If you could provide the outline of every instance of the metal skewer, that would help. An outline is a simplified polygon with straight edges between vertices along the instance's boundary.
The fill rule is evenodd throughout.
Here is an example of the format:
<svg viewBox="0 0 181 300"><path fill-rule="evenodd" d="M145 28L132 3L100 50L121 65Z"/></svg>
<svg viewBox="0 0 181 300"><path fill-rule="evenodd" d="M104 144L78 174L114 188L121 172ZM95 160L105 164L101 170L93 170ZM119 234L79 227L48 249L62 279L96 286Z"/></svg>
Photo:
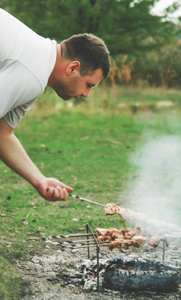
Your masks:
<svg viewBox="0 0 181 300"><path fill-rule="evenodd" d="M93 201L79 196L74 194L70 194L68 195L74 197L72 198L77 198L81 200L81 201L85 201L90 203L104 207L106 206L106 205Z"/></svg>
<svg viewBox="0 0 181 300"><path fill-rule="evenodd" d="M63 235L53 236L54 238L58 238L58 239L62 238L66 238L79 237L83 237L92 236L92 234L92 233L88 233L90 234L87 233L85 234L75 234ZM97 235L95 234L93 234L93 235Z"/></svg>

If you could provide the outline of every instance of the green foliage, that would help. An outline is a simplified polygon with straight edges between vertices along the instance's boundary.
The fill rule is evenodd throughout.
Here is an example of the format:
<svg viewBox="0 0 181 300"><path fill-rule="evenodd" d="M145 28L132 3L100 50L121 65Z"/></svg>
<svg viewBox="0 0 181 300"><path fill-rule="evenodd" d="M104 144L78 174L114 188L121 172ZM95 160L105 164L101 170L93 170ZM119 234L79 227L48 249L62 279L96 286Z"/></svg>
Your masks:
<svg viewBox="0 0 181 300"><path fill-rule="evenodd" d="M112 56L118 54L139 53L143 51L153 49L170 42L175 34L174 30L175 26L164 17L150 15L150 10L158 0L141 0L137 1L129 0L123 0L121 1L115 0L48 0L33 1L25 0L21 1L17 0L5 0L3 7L7 9L26 24L37 32L45 37L53 38L59 41L65 39L74 34L87 32L95 34L103 39L106 43Z"/></svg>
<svg viewBox="0 0 181 300"><path fill-rule="evenodd" d="M138 59L136 65L135 63L135 68L139 69L143 79L144 78L147 79L150 85L151 86L155 86L176 87L180 87L181 69L181 43L180 41L175 45L170 45L161 49L158 52L154 51L146 55L142 58L142 62L140 65L141 58ZM143 63L144 60L144 65Z"/></svg>
<svg viewBox="0 0 181 300"><path fill-rule="evenodd" d="M128 55L119 55L112 59L112 67L109 75L109 79L113 85L114 83L121 84L131 84L138 85L142 82L149 85L158 87L162 86L167 87L180 87L181 67L181 43L179 40L177 43L173 43L173 45L168 45L159 49L144 53L138 56Z"/></svg>

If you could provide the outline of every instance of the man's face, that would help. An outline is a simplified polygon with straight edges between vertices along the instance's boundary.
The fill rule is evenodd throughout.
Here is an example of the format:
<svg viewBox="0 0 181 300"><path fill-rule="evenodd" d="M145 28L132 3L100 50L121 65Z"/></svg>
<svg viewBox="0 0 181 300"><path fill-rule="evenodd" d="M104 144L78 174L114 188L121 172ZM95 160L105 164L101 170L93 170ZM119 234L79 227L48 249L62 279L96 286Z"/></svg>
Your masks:
<svg viewBox="0 0 181 300"><path fill-rule="evenodd" d="M103 77L103 73L101 68L99 68L89 75L83 76L81 76L79 71L77 71L66 78L63 82L59 83L58 94L62 99L67 100L73 98L88 97L92 87L93 87L97 86Z"/></svg>

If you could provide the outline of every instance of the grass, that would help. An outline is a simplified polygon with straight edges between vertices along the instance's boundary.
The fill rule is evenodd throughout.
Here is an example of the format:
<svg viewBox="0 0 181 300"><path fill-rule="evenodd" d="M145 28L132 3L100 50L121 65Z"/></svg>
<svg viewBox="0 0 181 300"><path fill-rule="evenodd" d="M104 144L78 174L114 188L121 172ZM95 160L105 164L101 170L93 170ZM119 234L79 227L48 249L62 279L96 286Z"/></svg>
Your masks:
<svg viewBox="0 0 181 300"><path fill-rule="evenodd" d="M80 103L74 101L64 102L60 100L49 89L34 106L17 128L15 132L31 158L45 175L55 177L74 188L74 193L101 203L111 202L118 203L125 201L121 197L126 189L127 185L136 175L136 167L130 163L130 155L147 140L153 137L164 135L181 134L180 112L180 91L159 89L144 89L127 87L117 88L119 87L109 88L103 86L94 90L90 99ZM0 251L1 255L0 264L0 299L20 299L21 282L14 266L14 260L32 255L45 246L40 237L45 236L77 232L89 223L92 228L101 227L113 227L120 228L126 226L119 216L112 216L106 217L102 208L71 198L66 202L49 203L43 200L29 184L10 170L1 161L0 166L0 234ZM172 106L164 107L157 106L159 101L171 101ZM8 287L13 283L12 290Z"/></svg>

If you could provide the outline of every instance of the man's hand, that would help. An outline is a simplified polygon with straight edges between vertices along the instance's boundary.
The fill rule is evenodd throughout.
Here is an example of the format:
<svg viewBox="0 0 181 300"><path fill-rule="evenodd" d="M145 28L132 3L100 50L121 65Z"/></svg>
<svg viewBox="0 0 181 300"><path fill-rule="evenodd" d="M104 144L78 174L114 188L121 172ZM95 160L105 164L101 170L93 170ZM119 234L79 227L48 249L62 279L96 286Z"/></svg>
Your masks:
<svg viewBox="0 0 181 300"><path fill-rule="evenodd" d="M54 178L48 178L44 177L43 180L40 181L36 187L35 187L37 191L45 200L50 201L61 201L59 200L66 201L68 198L68 194L73 192L73 189L58 180Z"/></svg>

